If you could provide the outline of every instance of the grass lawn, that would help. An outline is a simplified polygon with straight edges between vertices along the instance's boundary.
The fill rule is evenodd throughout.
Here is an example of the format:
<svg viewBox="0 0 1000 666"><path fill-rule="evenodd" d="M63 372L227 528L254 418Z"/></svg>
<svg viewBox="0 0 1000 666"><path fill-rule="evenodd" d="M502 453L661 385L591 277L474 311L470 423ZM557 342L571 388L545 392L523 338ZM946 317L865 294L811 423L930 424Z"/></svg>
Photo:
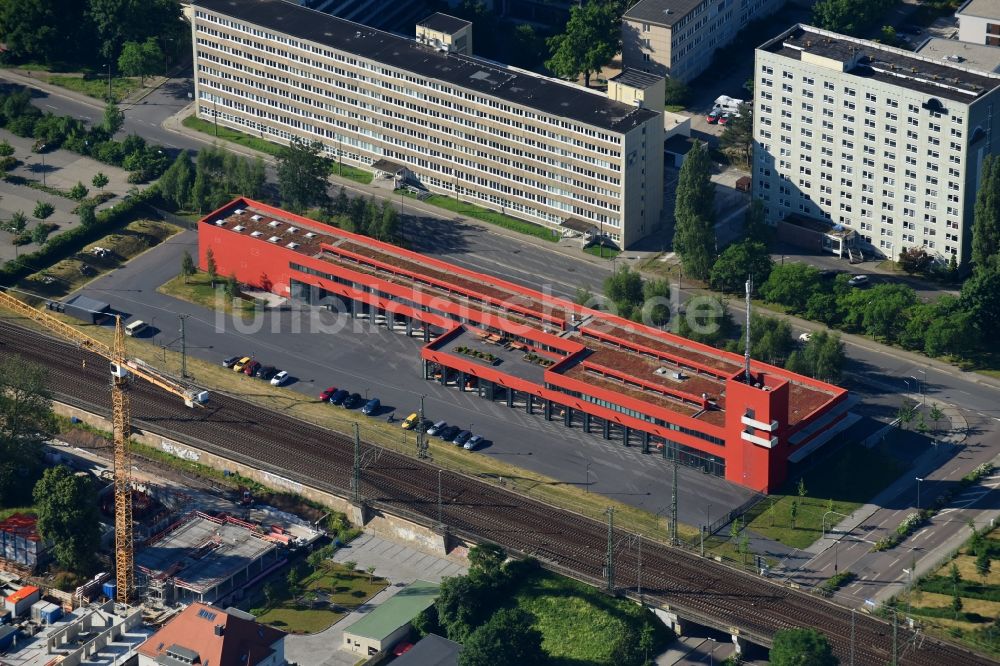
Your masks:
<svg viewBox="0 0 1000 666"><path fill-rule="evenodd" d="M903 472L904 466L878 446L867 449L858 444L851 444L840 450L830 461L818 464L804 475L807 496L798 498L796 481L757 505L747 517L749 529L794 548L805 548L822 536L822 517L830 510L829 501L833 500L832 510L842 514L849 514L871 498ZM793 501L798 501L798 510L794 529L791 520L791 508ZM827 519L827 529L843 518L832 513Z"/></svg>
<svg viewBox="0 0 1000 666"><path fill-rule="evenodd" d="M212 136L217 136L220 140L232 142L276 157L280 153L282 146L262 138L255 137L214 123L198 118L194 115L190 115L181 122L184 126Z"/></svg>
<svg viewBox="0 0 1000 666"><path fill-rule="evenodd" d="M189 277L178 275L159 287L158 292L208 308L215 310L221 306L226 314L234 313L234 303L225 297L223 289L224 277L219 276L216 280L216 285L213 289L208 273L199 272ZM246 299L238 299L235 306L241 314L250 314L254 312L255 306L253 301Z"/></svg>
<svg viewBox="0 0 1000 666"><path fill-rule="evenodd" d="M332 167L331 174L345 178L364 184L370 184L375 176L372 172L339 162L335 162Z"/></svg>
<svg viewBox="0 0 1000 666"><path fill-rule="evenodd" d="M367 573L347 570L345 566L328 560L302 580L303 594L298 600L293 600L288 593L285 581L287 570L282 570L269 578L269 582L277 593L270 606L256 609L258 621L292 633L313 633L324 630L355 608L365 603L389 584L385 579L375 577L370 580ZM262 591L252 601L265 604Z"/></svg>
<svg viewBox="0 0 1000 666"><path fill-rule="evenodd" d="M523 220L512 217L446 196L434 194L422 200L432 205L449 210L464 216L473 218L556 243L560 239L551 229ZM404 190L404 195L416 198L412 194Z"/></svg>
<svg viewBox="0 0 1000 666"><path fill-rule="evenodd" d="M612 248L604 247L602 253L602 247L597 245L592 245L584 248L584 252L594 256L603 258L609 260L619 255L620 251Z"/></svg>
<svg viewBox="0 0 1000 666"><path fill-rule="evenodd" d="M615 664L620 662L616 649L622 636L629 631L640 631L643 612L632 602L607 596L592 586L539 569L535 574L522 580L511 593L519 607L533 614L536 618L535 627L543 634L543 647L555 664ZM653 655L671 639L670 633L657 621Z"/></svg>
<svg viewBox="0 0 1000 666"><path fill-rule="evenodd" d="M92 77L54 74L47 77L49 83L102 100L106 99L108 87L106 77ZM139 77L114 77L112 81L112 94L115 101L119 103L141 87Z"/></svg>
<svg viewBox="0 0 1000 666"><path fill-rule="evenodd" d="M47 297L61 297L73 291L101 274L118 267L128 260L161 243L171 236L181 231L178 227L163 221L141 219L132 221L120 231L108 235L88 245L71 257L61 261L48 268L28 276L19 282L19 287L36 294ZM97 246L110 250L110 254L100 258L90 251Z"/></svg>

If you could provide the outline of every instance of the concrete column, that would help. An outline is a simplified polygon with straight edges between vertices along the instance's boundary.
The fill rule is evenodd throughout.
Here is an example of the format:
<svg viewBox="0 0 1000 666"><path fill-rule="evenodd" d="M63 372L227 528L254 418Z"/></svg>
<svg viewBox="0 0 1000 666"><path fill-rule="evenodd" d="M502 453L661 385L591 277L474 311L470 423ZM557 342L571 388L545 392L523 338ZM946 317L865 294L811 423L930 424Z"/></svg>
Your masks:
<svg viewBox="0 0 1000 666"><path fill-rule="evenodd" d="M525 409L526 413L531 414L533 413L533 395L529 393L526 396L526 400Z"/></svg>
<svg viewBox="0 0 1000 666"><path fill-rule="evenodd" d="M349 299L349 309L350 315L352 319L357 317L357 301L354 299Z"/></svg>
<svg viewBox="0 0 1000 666"><path fill-rule="evenodd" d="M492 402L495 398L495 386L492 381L482 380L480 384L482 395L484 398Z"/></svg>
<svg viewBox="0 0 1000 666"><path fill-rule="evenodd" d="M514 390L508 387L506 389L506 407L513 408L513 402L514 398L513 394Z"/></svg>
<svg viewBox="0 0 1000 666"><path fill-rule="evenodd" d="M426 323L422 324L423 340L426 343L430 341L430 336L429 325Z"/></svg>
<svg viewBox="0 0 1000 666"><path fill-rule="evenodd" d="M606 419L602 419L602 435L603 439L608 440L610 439L610 423Z"/></svg>
<svg viewBox="0 0 1000 666"><path fill-rule="evenodd" d="M466 374L462 370L458 374L458 387L460 391L464 391L465 389Z"/></svg>
<svg viewBox="0 0 1000 666"><path fill-rule="evenodd" d="M591 415L585 411L583 414L583 429L585 433L590 433L591 421Z"/></svg>
<svg viewBox="0 0 1000 666"><path fill-rule="evenodd" d="M425 380L429 379L428 361L425 359L421 359L422 378Z"/></svg>
<svg viewBox="0 0 1000 666"><path fill-rule="evenodd" d="M552 404L549 399L545 399L543 405L543 411L544 417L546 421L551 421L552 417Z"/></svg>
<svg viewBox="0 0 1000 666"><path fill-rule="evenodd" d="M406 315L405 320L405 328L407 337L411 337L412 333L412 318Z"/></svg>
<svg viewBox="0 0 1000 666"><path fill-rule="evenodd" d="M629 443L631 431L630 427L626 426L622 426L623 430L623 442L626 447L630 445Z"/></svg>
<svg viewBox="0 0 1000 666"><path fill-rule="evenodd" d="M445 366L441 366L441 373L440 384L445 385L447 381L448 371L448 370Z"/></svg>
<svg viewBox="0 0 1000 666"><path fill-rule="evenodd" d="M643 454L649 454L649 441L650 437L648 432L644 431L641 433L642 451Z"/></svg>
<svg viewBox="0 0 1000 666"><path fill-rule="evenodd" d="M572 427L572 416L573 412L572 408L567 406L564 410L563 420L566 427Z"/></svg>

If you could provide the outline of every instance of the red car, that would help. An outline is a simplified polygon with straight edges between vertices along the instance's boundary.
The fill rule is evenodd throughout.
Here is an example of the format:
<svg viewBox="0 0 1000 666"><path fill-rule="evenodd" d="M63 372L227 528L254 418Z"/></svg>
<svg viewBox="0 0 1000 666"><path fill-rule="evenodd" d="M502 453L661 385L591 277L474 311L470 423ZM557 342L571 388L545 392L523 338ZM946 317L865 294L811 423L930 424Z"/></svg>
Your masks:
<svg viewBox="0 0 1000 666"><path fill-rule="evenodd" d="M721 112L717 109L713 109L706 117L706 122L709 124L714 124L720 121Z"/></svg>
<svg viewBox="0 0 1000 666"><path fill-rule="evenodd" d="M723 126L728 124L733 116L729 113L725 113L722 117L718 119L718 124Z"/></svg>
<svg viewBox="0 0 1000 666"><path fill-rule="evenodd" d="M257 361L253 360L247 364L243 370L243 373L248 376L253 377L257 371L261 368L261 364Z"/></svg>
<svg viewBox="0 0 1000 666"><path fill-rule="evenodd" d="M397 657L401 656L413 648L415 646L411 643L407 642L401 642L394 647L392 651L393 656Z"/></svg>
<svg viewBox="0 0 1000 666"><path fill-rule="evenodd" d="M329 387L319 394L319 400L322 402L328 402L332 395L337 391L337 387Z"/></svg>

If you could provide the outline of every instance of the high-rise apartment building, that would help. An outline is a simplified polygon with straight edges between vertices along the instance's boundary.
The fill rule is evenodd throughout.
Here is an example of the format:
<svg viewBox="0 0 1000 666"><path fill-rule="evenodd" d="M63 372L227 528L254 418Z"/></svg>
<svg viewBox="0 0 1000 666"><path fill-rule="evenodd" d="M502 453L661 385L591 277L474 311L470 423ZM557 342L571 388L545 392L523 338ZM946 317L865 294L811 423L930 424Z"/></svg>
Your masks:
<svg viewBox="0 0 1000 666"><path fill-rule="evenodd" d="M1000 0L968 0L955 12L959 23L959 41L994 46L1000 46Z"/></svg>
<svg viewBox="0 0 1000 666"><path fill-rule="evenodd" d="M708 68L717 49L726 45L750 22L773 13L784 4L786 0L640 0L625 12L622 20L623 66L671 77L686 83Z"/></svg>
<svg viewBox="0 0 1000 666"><path fill-rule="evenodd" d="M366 27L279 0L196 0L189 12L192 23L196 78L197 113L201 118L280 142L299 139L321 142L331 158L417 181L429 190L450 195L557 229L568 221L592 225L625 247L658 228L663 197L663 104L643 95L626 96L633 104L612 100L602 93Z"/></svg>
<svg viewBox="0 0 1000 666"><path fill-rule="evenodd" d="M798 24L757 48L754 83L754 194L763 201L768 220L823 232L822 224L829 225L823 239L838 251L837 239L854 230L862 248L895 258L904 247L924 247L932 254L961 261L968 258L974 203L984 157L1000 149L1000 76L967 68L948 60L936 59Z"/></svg>

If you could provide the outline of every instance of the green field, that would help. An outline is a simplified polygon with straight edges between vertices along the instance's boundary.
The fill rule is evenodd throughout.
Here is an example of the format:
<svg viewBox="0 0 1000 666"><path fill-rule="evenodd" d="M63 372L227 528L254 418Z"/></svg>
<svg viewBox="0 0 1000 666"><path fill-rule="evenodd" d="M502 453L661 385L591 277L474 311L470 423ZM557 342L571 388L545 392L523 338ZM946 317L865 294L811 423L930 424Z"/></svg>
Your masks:
<svg viewBox="0 0 1000 666"><path fill-rule="evenodd" d="M386 580L378 577L370 577L367 573L348 570L344 565L327 560L302 580L303 592L296 600L289 594L286 583L287 569L283 569L270 578L269 583L276 595L268 602L261 591L253 601L262 603L264 607L253 609L258 621L291 633L315 633L323 630L359 606L365 603L389 584Z"/></svg>
<svg viewBox="0 0 1000 666"><path fill-rule="evenodd" d="M331 174L352 180L364 184L370 184L374 177L374 173L340 162L334 162L332 167Z"/></svg>
<svg viewBox="0 0 1000 666"><path fill-rule="evenodd" d="M584 252L594 256L603 258L609 260L618 256L621 252L618 250L612 248L604 247L597 245L592 245L584 248Z"/></svg>
<svg viewBox="0 0 1000 666"><path fill-rule="evenodd" d="M159 287L158 292L214 310L221 309L228 314L232 314L236 310L242 313L252 313L255 308L254 302L246 299L239 299L232 301L225 297L223 289L225 278L221 276L217 276L214 287L207 273L199 272L191 276L178 275Z"/></svg>
<svg viewBox="0 0 1000 666"><path fill-rule="evenodd" d="M560 238L551 229L523 220L477 206L473 204L460 201L447 196L434 194L422 199L425 203L449 210L464 216L473 218L522 233L544 239L556 243ZM415 198L412 194L404 190L403 194L410 197Z"/></svg>
<svg viewBox="0 0 1000 666"><path fill-rule="evenodd" d="M822 521L825 514L832 509L836 514L827 515L827 529L843 518L837 514L849 515L899 476L906 468L880 446L868 449L856 443L842 448L833 459L816 465L804 475L806 497L798 497L797 482L793 483L758 504L747 516L748 526L752 531L795 548L805 548L821 537L823 532ZM794 501L799 505L794 527L791 518L791 508Z"/></svg>
<svg viewBox="0 0 1000 666"><path fill-rule="evenodd" d="M252 136L199 118L193 114L183 119L182 124L186 127L216 137L221 140L238 144L248 148L276 156L280 153L282 146L264 139Z"/></svg>

